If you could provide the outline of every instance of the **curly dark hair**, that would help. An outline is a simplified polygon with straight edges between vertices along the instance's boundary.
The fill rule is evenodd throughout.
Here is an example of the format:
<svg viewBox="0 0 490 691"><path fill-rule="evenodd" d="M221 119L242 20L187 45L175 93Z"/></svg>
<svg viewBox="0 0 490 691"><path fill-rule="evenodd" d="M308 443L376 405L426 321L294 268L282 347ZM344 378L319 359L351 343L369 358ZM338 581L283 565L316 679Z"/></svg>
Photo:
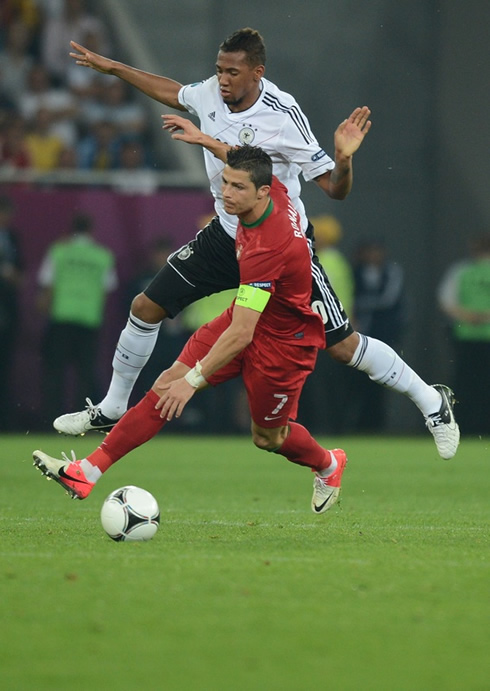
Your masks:
<svg viewBox="0 0 490 691"><path fill-rule="evenodd" d="M265 46L263 38L257 30L247 27L236 31L223 41L219 48L219 52L230 53L240 52L243 51L246 55L246 61L251 67L255 67L259 65L265 65L266 59L266 55Z"/></svg>

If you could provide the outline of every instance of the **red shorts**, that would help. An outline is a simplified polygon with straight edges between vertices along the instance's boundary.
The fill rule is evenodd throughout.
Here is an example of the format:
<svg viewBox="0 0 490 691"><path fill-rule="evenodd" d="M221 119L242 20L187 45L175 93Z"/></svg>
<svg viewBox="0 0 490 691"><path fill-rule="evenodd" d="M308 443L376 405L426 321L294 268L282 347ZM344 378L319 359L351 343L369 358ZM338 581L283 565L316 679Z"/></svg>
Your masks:
<svg viewBox="0 0 490 691"><path fill-rule="evenodd" d="M296 419L299 397L306 378L314 369L318 349L313 346L305 346L284 344L261 333L235 358L208 379L210 385L215 386L241 375L245 385L252 419L259 427L274 428L287 425L289 419ZM219 336L232 322L228 311L197 330L189 340L177 359L191 368L206 355Z"/></svg>

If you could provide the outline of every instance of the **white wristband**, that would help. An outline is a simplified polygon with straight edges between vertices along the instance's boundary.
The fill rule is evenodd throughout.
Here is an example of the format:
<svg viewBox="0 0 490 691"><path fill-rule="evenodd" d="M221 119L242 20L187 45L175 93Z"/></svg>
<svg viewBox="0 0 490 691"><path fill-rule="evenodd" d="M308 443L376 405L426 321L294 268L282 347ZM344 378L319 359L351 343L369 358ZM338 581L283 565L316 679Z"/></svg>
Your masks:
<svg viewBox="0 0 490 691"><path fill-rule="evenodd" d="M193 369L189 370L184 377L185 379L192 387L197 389L202 384L206 383L206 379L202 376L202 369L201 362L197 361Z"/></svg>

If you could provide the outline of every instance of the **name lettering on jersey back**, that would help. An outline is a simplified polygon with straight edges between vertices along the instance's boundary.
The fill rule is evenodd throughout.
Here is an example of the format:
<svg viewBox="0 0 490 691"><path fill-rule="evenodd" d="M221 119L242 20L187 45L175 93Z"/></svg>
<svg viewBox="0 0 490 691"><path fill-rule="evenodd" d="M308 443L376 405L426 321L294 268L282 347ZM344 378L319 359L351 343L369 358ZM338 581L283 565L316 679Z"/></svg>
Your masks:
<svg viewBox="0 0 490 691"><path fill-rule="evenodd" d="M299 214L289 201L288 206L288 215L295 237L305 237L301 229Z"/></svg>

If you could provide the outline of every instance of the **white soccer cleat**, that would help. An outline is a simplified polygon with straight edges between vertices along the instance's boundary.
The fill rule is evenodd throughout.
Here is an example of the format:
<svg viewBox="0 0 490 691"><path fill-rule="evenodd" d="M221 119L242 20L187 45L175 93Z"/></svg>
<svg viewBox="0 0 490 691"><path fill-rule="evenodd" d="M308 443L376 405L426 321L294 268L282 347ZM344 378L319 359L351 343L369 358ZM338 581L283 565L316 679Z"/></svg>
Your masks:
<svg viewBox="0 0 490 691"><path fill-rule="evenodd" d="M322 477L316 473L313 486L314 488L311 505L313 512L317 514L323 513L330 509L337 501L340 493L342 475L347 462L346 453L341 449L335 449L327 452L334 456L337 461L337 468L330 476Z"/></svg>
<svg viewBox="0 0 490 691"><path fill-rule="evenodd" d="M99 407L93 404L91 400L86 398L87 406L84 411L62 415L54 420L53 427L60 433L73 436L82 436L89 431L96 431L107 434L118 421L106 417L102 413Z"/></svg>
<svg viewBox="0 0 490 691"><path fill-rule="evenodd" d="M441 408L438 412L426 417L426 425L434 438L439 455L444 459L451 459L456 453L460 439L460 432L458 424L456 423L453 410L455 402L454 393L449 387L440 384L436 384L432 387L439 392L442 398Z"/></svg>

